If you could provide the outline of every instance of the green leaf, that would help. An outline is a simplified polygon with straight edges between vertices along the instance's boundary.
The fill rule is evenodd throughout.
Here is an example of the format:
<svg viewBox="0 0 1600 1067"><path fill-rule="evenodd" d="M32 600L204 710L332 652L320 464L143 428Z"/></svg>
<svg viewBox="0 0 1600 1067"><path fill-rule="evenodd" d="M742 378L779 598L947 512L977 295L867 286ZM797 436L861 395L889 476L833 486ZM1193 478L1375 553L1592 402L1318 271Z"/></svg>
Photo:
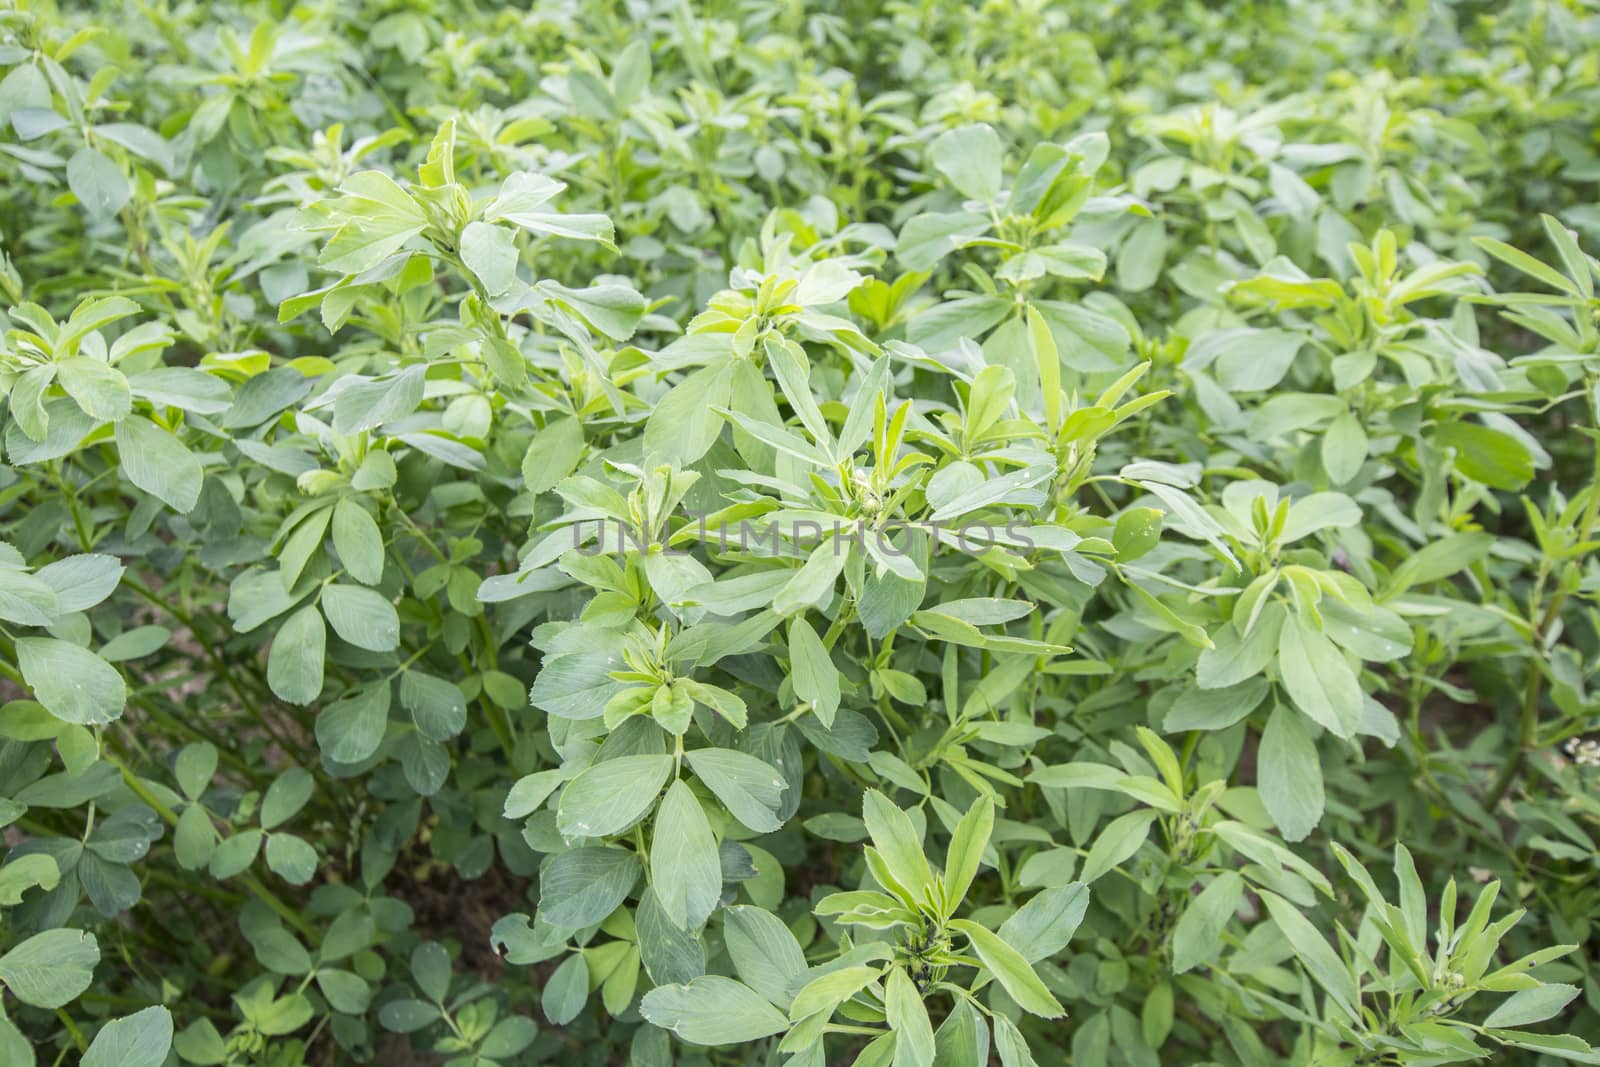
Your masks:
<svg viewBox="0 0 1600 1067"><path fill-rule="evenodd" d="M826 468L832 465L829 456L818 447L785 428L765 419L753 417L737 410L720 408L714 409L718 415L732 422L740 429L763 444L812 466Z"/></svg>
<svg viewBox="0 0 1600 1067"><path fill-rule="evenodd" d="M471 222L462 231L459 244L459 253L464 264L477 278L489 296L494 297L509 292L517 282L518 253L516 248L514 232L504 227L478 222Z"/></svg>
<svg viewBox="0 0 1600 1067"><path fill-rule="evenodd" d="M683 466L699 461L714 445L725 422L716 409L728 407L731 399L733 369L724 363L697 369L673 386L657 404L645 423L643 441L645 454L649 461Z"/></svg>
<svg viewBox="0 0 1600 1067"><path fill-rule="evenodd" d="M539 913L544 920L558 927L581 929L600 923L621 905L637 882L643 867L637 855L623 848L594 846L574 849L546 858L539 867Z"/></svg>
<svg viewBox="0 0 1600 1067"><path fill-rule="evenodd" d="M1120 816L1107 825L1096 838L1086 858L1080 876L1083 883L1092 883L1118 865L1136 854L1147 838L1150 827L1159 813L1151 810L1136 810Z"/></svg>
<svg viewBox="0 0 1600 1067"><path fill-rule="evenodd" d="M1486 236L1473 236L1473 243L1496 258L1529 276L1563 293L1579 296L1579 290L1574 283L1557 271L1530 255L1503 242Z"/></svg>
<svg viewBox="0 0 1600 1067"><path fill-rule="evenodd" d="M100 1029L81 1061L81 1067L160 1067L167 1059L173 1040L173 1018L166 1007L152 1006L127 1017L111 1020Z"/></svg>
<svg viewBox="0 0 1600 1067"><path fill-rule="evenodd" d="M818 973L797 992L790 1010L790 1018L798 1021L817 1014L829 1014L840 1005L876 982L882 973L881 966L855 965L831 968Z"/></svg>
<svg viewBox="0 0 1600 1067"><path fill-rule="evenodd" d="M1230 563L1234 563L1234 557L1222 539L1223 530L1213 517L1198 506L1192 498L1182 490L1156 481L1145 481L1136 483L1159 498L1171 511L1169 526L1187 536L1205 540Z"/></svg>
<svg viewBox="0 0 1600 1067"><path fill-rule="evenodd" d="M1202 689L1227 689L1249 681L1264 670L1277 652L1286 626L1286 614L1282 604L1268 603L1251 631L1242 635L1231 621L1211 636L1212 648L1204 649L1195 665L1195 680Z"/></svg>
<svg viewBox="0 0 1600 1067"><path fill-rule="evenodd" d="M295 612L280 626L274 637L268 658L267 675L269 685L275 695L291 704L308 705L319 696L322 688L326 639L326 629L321 615L314 606L306 606Z"/></svg>
<svg viewBox="0 0 1600 1067"><path fill-rule="evenodd" d="M352 972L340 969L319 968L315 975L318 987L335 1011L356 1015L364 1014L368 1009L371 999L371 990L367 982Z"/></svg>
<svg viewBox="0 0 1600 1067"><path fill-rule="evenodd" d="M410 1033L429 1025L439 1018L439 1009L433 1005L416 999L401 999L388 1002L380 1009L379 1020L386 1030L401 1033Z"/></svg>
<svg viewBox="0 0 1600 1067"><path fill-rule="evenodd" d="M953 913L964 898L977 872L994 826L994 804L988 797L979 797L957 825L953 832L942 877L946 913Z"/></svg>
<svg viewBox="0 0 1600 1067"><path fill-rule="evenodd" d="M25 893L36 887L48 892L59 884L61 874L55 858L42 853L35 853L11 859L0 867L0 906L14 907L21 903Z"/></svg>
<svg viewBox="0 0 1600 1067"><path fill-rule="evenodd" d="M222 420L224 427L231 429L246 429L260 425L276 416L304 397L311 390L312 382L293 367L286 366L269 369L248 379L239 389Z"/></svg>
<svg viewBox="0 0 1600 1067"><path fill-rule="evenodd" d="M1324 529L1335 527L1351 527L1360 523L1362 516L1361 508L1349 497L1341 493L1320 492L1309 494L1294 501L1282 534L1282 543L1289 544Z"/></svg>
<svg viewBox="0 0 1600 1067"><path fill-rule="evenodd" d="M572 954L558 967L546 983L541 995L541 1007L551 1024L563 1026L575 1019L582 1010L588 995L590 978L588 965L582 954Z"/></svg>
<svg viewBox="0 0 1600 1067"><path fill-rule="evenodd" d="M187 870L199 870L210 863L217 847L217 833L206 810L201 805L191 805L183 811L174 830L174 846L176 857L181 867Z"/></svg>
<svg viewBox="0 0 1600 1067"><path fill-rule="evenodd" d="M656 722L672 736L683 737L691 723L694 703L681 679L673 683L655 687L648 712Z"/></svg>
<svg viewBox="0 0 1600 1067"><path fill-rule="evenodd" d="M599 718L603 713L607 702L627 685L610 678L611 673L622 668L622 659L617 653L606 651L591 652L587 651L555 655L545 659L530 691L530 700L533 706L551 714L571 719Z"/></svg>
<svg viewBox="0 0 1600 1067"><path fill-rule="evenodd" d="M1029 305L1026 310L1026 320L1030 345L1034 355L1043 401L1046 428L1053 432L1061 424L1061 373L1059 352L1048 324L1033 305Z"/></svg>
<svg viewBox="0 0 1600 1067"><path fill-rule="evenodd" d="M101 658L111 663L118 663L141 658L150 655L166 646L172 638L172 631L163 626L149 625L126 630L102 646L99 653Z"/></svg>
<svg viewBox="0 0 1600 1067"><path fill-rule="evenodd" d="M1594 298L1593 269L1590 265L1590 258L1584 254L1575 238L1575 232L1569 229L1556 218L1548 214L1542 214L1540 220L1545 233L1555 247L1566 273L1577 286L1577 294L1588 300Z"/></svg>
<svg viewBox="0 0 1600 1067"><path fill-rule="evenodd" d="M63 1006L75 999L87 989L93 980L93 972L101 957L97 941L92 934L70 929L55 929L33 935L0 956L0 982L19 1000L31 1006L52 1010Z"/></svg>
<svg viewBox="0 0 1600 1067"><path fill-rule="evenodd" d="M1334 419L1329 425L1322 439L1322 463L1331 483L1336 486L1344 485L1353 479L1367 459L1369 447L1367 434L1355 414L1348 412Z"/></svg>
<svg viewBox="0 0 1600 1067"><path fill-rule="evenodd" d="M156 163L170 174L174 165L171 147L160 135L146 127L133 123L95 123L93 132L97 138L118 144L144 159Z"/></svg>
<svg viewBox="0 0 1600 1067"><path fill-rule="evenodd" d="M1141 587L1130 583L1128 587L1139 603L1142 613L1142 620L1148 625L1158 629L1179 634L1186 642L1198 648L1209 650L1215 645L1202 626L1186 619L1168 605Z"/></svg>
<svg viewBox="0 0 1600 1067"><path fill-rule="evenodd" d="M181 515L191 512L198 501L204 478L201 462L174 435L141 416L131 415L116 423L115 437L123 473L137 487L157 497Z"/></svg>
<svg viewBox="0 0 1600 1067"><path fill-rule="evenodd" d="M1356 607L1334 598L1324 598L1319 605L1326 635L1341 647L1368 661L1390 662L1401 658L1413 648L1412 628L1396 613L1378 606Z"/></svg>
<svg viewBox="0 0 1600 1067"><path fill-rule="evenodd" d="M538 209L566 189L565 184L540 174L529 172L515 172L505 179L498 194L485 208L484 220L492 222L503 219L534 233L584 240L608 242L612 239L612 225L605 215L593 214L565 214Z"/></svg>
<svg viewBox="0 0 1600 1067"><path fill-rule="evenodd" d="M761 908L749 906L733 906L724 909L724 942L739 977L750 987L781 1009L787 1010L793 998L789 991L808 970L801 947L793 934L780 918Z"/></svg>
<svg viewBox="0 0 1600 1067"><path fill-rule="evenodd" d="M60 361L56 366L57 380L83 411L98 421L117 421L131 413L132 394L127 381L121 372L101 361L87 356L76 356Z"/></svg>
<svg viewBox="0 0 1600 1067"><path fill-rule="evenodd" d="M673 1032L686 1043L705 1046L732 1045L756 1041L788 1029L789 1019L752 989L730 978L706 975L685 984L659 986L646 994L640 1005L640 1012L651 1024Z"/></svg>
<svg viewBox="0 0 1600 1067"><path fill-rule="evenodd" d="M571 289L548 280L539 282L539 290L555 299L576 313L601 333L615 341L625 341L634 334L647 306L644 297L632 287L623 285L594 285L584 289Z"/></svg>
<svg viewBox="0 0 1600 1067"><path fill-rule="evenodd" d="M272 780L262 801L259 823L265 829L271 829L283 823L300 811L309 800L316 785L310 773L301 767L290 767ZM212 757L212 767L216 766L214 751Z"/></svg>
<svg viewBox="0 0 1600 1067"><path fill-rule="evenodd" d="M791 620L788 633L793 687L798 698L811 704L813 710L824 726L832 726L841 699L839 677L827 650L810 625L802 616Z"/></svg>
<svg viewBox="0 0 1600 1067"><path fill-rule="evenodd" d="M265 856L270 869L292 885L304 885L310 882L316 872L318 859L315 849L303 839L292 834L276 833L268 836L265 847Z"/></svg>
<svg viewBox="0 0 1600 1067"><path fill-rule="evenodd" d="M632 42L622 50L613 67L614 94L619 107L625 110L638 100L648 85L652 70L649 43L641 39Z"/></svg>
<svg viewBox="0 0 1600 1067"><path fill-rule="evenodd" d="M1156 283L1165 264L1169 242L1165 223L1156 217L1138 220L1119 248L1116 265L1118 287L1127 292L1142 292Z"/></svg>
<svg viewBox="0 0 1600 1067"><path fill-rule="evenodd" d="M1221 730L1231 726L1251 713L1266 695L1270 687L1265 678L1257 676L1234 685L1216 689L1186 689L1173 703L1162 725L1165 732L1171 734L1186 730ZM1231 626L1224 629L1223 633L1234 633Z"/></svg>
<svg viewBox="0 0 1600 1067"><path fill-rule="evenodd" d="M1281 683L1294 705L1315 721L1341 738L1353 737L1361 721L1363 696L1357 677L1337 647L1322 633L1309 627L1298 615L1293 615L1283 626L1278 649L1278 662Z"/></svg>
<svg viewBox="0 0 1600 1067"><path fill-rule="evenodd" d="M1003 150L998 136L990 125L979 123L945 131L930 144L928 151L930 161L965 197L987 203L995 201L1000 191Z"/></svg>
<svg viewBox="0 0 1600 1067"><path fill-rule="evenodd" d="M1112 538L1119 562L1131 562L1153 550L1159 544L1163 521L1163 512L1153 508L1140 507L1128 509L1119 515Z"/></svg>
<svg viewBox="0 0 1600 1067"><path fill-rule="evenodd" d="M48 434L52 421L46 399L46 391L54 380L56 369L53 363L30 368L15 378L11 385L9 410L23 434L33 441L48 445L50 441ZM92 420L85 418L84 422L58 450L53 449L50 454L59 455L71 450L91 427ZM8 452L13 463L28 461L14 438L8 441ZM54 425L60 431L61 411L59 406ZM74 405L69 404L64 406L69 412Z"/></svg>
<svg viewBox="0 0 1600 1067"><path fill-rule="evenodd" d="M424 398L426 370L422 365L413 365L396 374L373 380L355 380L338 394L334 407L333 425L336 432L350 434L375 429L383 424L396 421L414 413Z"/></svg>
<svg viewBox="0 0 1600 1067"><path fill-rule="evenodd" d="M341 639L357 647L376 652L392 651L399 646L399 620L393 604L379 592L364 587L344 584L334 584L324 588L321 599L322 609L334 631Z"/></svg>
<svg viewBox="0 0 1600 1067"><path fill-rule="evenodd" d="M824 606L832 599L837 579L848 561L849 553L841 543L829 537L811 551L811 555L771 600L772 610L785 617L810 608Z"/></svg>
<svg viewBox="0 0 1600 1067"><path fill-rule="evenodd" d="M1328 993L1331 1000L1342 1008L1350 1018L1356 1017L1359 998L1356 978L1323 936L1295 905L1273 893L1261 889L1260 894L1272 918L1313 980Z"/></svg>
<svg viewBox="0 0 1600 1067"><path fill-rule="evenodd" d="M597 763L576 776L562 792L557 815L557 828L564 836L601 838L617 834L639 821L653 806L673 767L673 757L663 754L625 755Z"/></svg>
<svg viewBox="0 0 1600 1067"><path fill-rule="evenodd" d="M548 491L575 469L586 445L581 424L576 417L566 416L549 421L542 430L536 433L526 452L521 468L527 491L537 494Z"/></svg>
<svg viewBox="0 0 1600 1067"><path fill-rule="evenodd" d="M318 745L325 758L335 763L353 764L366 760L377 751L386 733L391 697L388 681L381 681L327 707L318 715L315 728Z"/></svg>
<svg viewBox="0 0 1600 1067"><path fill-rule="evenodd" d="M1425 892L1410 852L1401 844L1397 842L1395 848L1394 870L1400 893L1400 906L1404 921L1405 932L1411 944L1419 947L1425 945L1427 936L1428 904Z"/></svg>
<svg viewBox="0 0 1600 1067"><path fill-rule="evenodd" d="M475 449L442 433L432 432L417 432L397 435L397 439L420 453L461 471L478 472L485 468L486 462L482 454Z"/></svg>
<svg viewBox="0 0 1600 1067"><path fill-rule="evenodd" d="M427 220L420 205L390 178L380 172L369 170L351 175L339 188L346 219L323 249L319 261L323 267L345 274L356 274L374 267L424 230Z"/></svg>
<svg viewBox="0 0 1600 1067"><path fill-rule="evenodd" d="M211 854L208 869L213 878L226 879L240 874L254 862L264 841L264 834L258 830L246 830L234 834L217 844Z"/></svg>
<svg viewBox="0 0 1600 1067"><path fill-rule="evenodd" d="M909 219L900 231L895 248L895 256L904 268L911 271L930 271L948 254L987 232L990 225L988 217L978 212L961 212L949 214L920 214ZM982 329L991 327L1006 315L1008 302L1002 301L998 312ZM925 339L920 339L912 332L912 342L937 350L948 345L934 344Z"/></svg>
<svg viewBox="0 0 1600 1067"><path fill-rule="evenodd" d="M1054 956L1067 945L1083 919L1090 900L1090 888L1082 882L1072 882L1045 889L1032 897L1000 926L997 934L1031 963Z"/></svg>
<svg viewBox="0 0 1600 1067"><path fill-rule="evenodd" d="M1497 1006L1484 1021L1483 1025L1488 1027L1511 1028L1527 1026L1554 1017L1565 1009L1582 991L1576 986L1564 984L1546 984L1535 988L1518 991Z"/></svg>
<svg viewBox="0 0 1600 1067"><path fill-rule="evenodd" d="M365 508L353 497L344 497L335 505L331 525L334 544L342 564L351 577L366 585L375 585L381 580L384 566L385 552L384 541L376 522Z"/></svg>
<svg viewBox="0 0 1600 1067"><path fill-rule="evenodd" d="M659 984L688 982L706 972L705 948L698 932L677 927L664 913L652 887L647 886L640 897L635 916L641 962L651 980Z"/></svg>
<svg viewBox="0 0 1600 1067"><path fill-rule="evenodd" d="M911 902L932 902L937 898L934 877L923 851L921 837L907 814L877 790L868 790L863 797L863 821L875 847L890 874L899 887L911 895ZM896 887L884 886L891 891Z"/></svg>
<svg viewBox="0 0 1600 1067"><path fill-rule="evenodd" d="M769 338L763 346L768 363L779 383L787 400L813 439L825 452L832 446L832 436L811 392L809 367L803 349L793 342Z"/></svg>
<svg viewBox="0 0 1600 1067"><path fill-rule="evenodd" d="M447 997L451 980L452 967L448 950L438 942L426 941L417 945L412 951L410 959L411 974L421 992L431 1001L442 1002Z"/></svg>
<svg viewBox="0 0 1600 1067"><path fill-rule="evenodd" d="M964 433L967 440L980 440L1002 418L1006 415L1015 395L1015 375L1007 366L989 366L980 371L973 379L967 400ZM948 513L950 506L948 502L939 509L941 514Z"/></svg>
<svg viewBox="0 0 1600 1067"><path fill-rule="evenodd" d="M1018 1005L1026 1011L1045 1018L1059 1018L1065 1011L1021 954L998 936L979 924L970 920L957 919L950 922L950 927L965 935L984 965Z"/></svg>
<svg viewBox="0 0 1600 1067"><path fill-rule="evenodd" d="M1324 807L1323 777L1316 747L1306 732L1299 716L1282 704L1275 708L1262 733L1257 760L1258 789L1264 805L1287 841L1299 841L1308 836L1322 818Z"/></svg>
<svg viewBox="0 0 1600 1067"><path fill-rule="evenodd" d="M1536 469L1534 456L1521 441L1507 433L1474 423L1452 422L1436 428L1432 440L1441 447L1455 450L1455 468L1464 476L1491 488L1509 492L1520 491L1533 477Z"/></svg>
<svg viewBox="0 0 1600 1067"><path fill-rule="evenodd" d="M1571 1035L1540 1034L1490 1028L1486 1031L1487 1035L1509 1047L1550 1053L1570 1062L1593 1064L1600 1063L1600 1053L1582 1039Z"/></svg>
<svg viewBox="0 0 1600 1067"><path fill-rule="evenodd" d="M962 999L941 1024L935 1035L938 1054L933 1067L985 1067L989 1061L989 1038L987 1026L979 1010Z"/></svg>
<svg viewBox="0 0 1600 1067"><path fill-rule="evenodd" d="M710 748L693 750L686 754L686 761L697 776L743 825L758 833L776 832L783 822L778 816L787 782L772 766L754 757L734 750Z"/></svg>
<svg viewBox="0 0 1600 1067"><path fill-rule="evenodd" d="M935 1057L935 1042L933 1028L921 994L902 967L895 967L890 970L885 989L886 1019L895 1036L894 1067L930 1067Z"/></svg>
<svg viewBox="0 0 1600 1067"><path fill-rule="evenodd" d="M465 726L467 717L466 700L459 687L452 683L416 670L406 670L401 674L399 691L401 704L411 715L420 732L431 740L443 742L459 734Z"/></svg>
<svg viewBox="0 0 1600 1067"><path fill-rule="evenodd" d="M698 929L716 907L721 894L722 876L717 841L700 803L686 783L679 779L669 787L657 813L650 851L651 883L662 909L673 924L688 930Z"/></svg>
<svg viewBox="0 0 1600 1067"><path fill-rule="evenodd" d="M58 638L18 638L15 645L19 667L25 682L32 687L39 702L54 716L66 722L82 725L110 722L120 717L127 699L126 685L118 672L94 653Z"/></svg>
<svg viewBox="0 0 1600 1067"><path fill-rule="evenodd" d="M1295 331L1280 329L1245 329L1217 330L1200 335L1190 345L1184 356L1183 365L1187 370L1202 370L1214 360L1217 379L1230 393L1269 391L1279 384L1292 366L1296 355L1305 343L1305 336Z"/></svg>
<svg viewBox="0 0 1600 1067"><path fill-rule="evenodd" d="M500 1020L483 1039L478 1048L479 1056L491 1059L508 1059L515 1056L529 1046L537 1035L537 1027L532 1019L521 1016L509 1016Z"/></svg>
<svg viewBox="0 0 1600 1067"><path fill-rule="evenodd" d="M1038 1067L1023 1036L1014 1023L1002 1015L997 1014L992 1017L996 1050L1001 1062L1001 1067Z"/></svg>
<svg viewBox="0 0 1600 1067"><path fill-rule="evenodd" d="M1181 974L1211 960L1219 950L1222 933L1243 899L1244 883L1239 873L1228 871L1217 876L1196 896L1190 899L1174 929L1172 940L1172 965L1174 974Z"/></svg>
<svg viewBox="0 0 1600 1067"><path fill-rule="evenodd" d="M122 563L112 556L91 553L71 556L51 563L39 569L33 577L56 592L56 611L62 613L83 611L101 603L115 591L125 571Z"/></svg>
<svg viewBox="0 0 1600 1067"><path fill-rule="evenodd" d="M548 797L569 777L566 771L555 768L524 776L515 783L507 794L502 813L506 818L515 819L524 818L540 808Z"/></svg>
<svg viewBox="0 0 1600 1067"><path fill-rule="evenodd" d="M1443 580L1473 565L1487 556L1495 544L1493 535L1481 532L1453 533L1428 544L1409 554L1394 570L1385 591L1386 598L1396 596L1416 585L1424 585Z"/></svg>
<svg viewBox="0 0 1600 1067"><path fill-rule="evenodd" d="M68 187L92 217L102 219L115 215L129 201L132 189L116 163L94 147L81 147L68 161L66 171Z"/></svg>

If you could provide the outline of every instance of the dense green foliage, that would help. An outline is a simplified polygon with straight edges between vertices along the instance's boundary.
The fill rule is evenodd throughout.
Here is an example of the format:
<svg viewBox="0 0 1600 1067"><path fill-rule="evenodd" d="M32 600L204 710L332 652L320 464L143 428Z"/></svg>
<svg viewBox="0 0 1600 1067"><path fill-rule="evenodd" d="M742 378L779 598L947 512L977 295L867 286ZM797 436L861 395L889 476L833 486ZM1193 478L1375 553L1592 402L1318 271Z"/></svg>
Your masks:
<svg viewBox="0 0 1600 1067"><path fill-rule="evenodd" d="M6 0L0 38L0 1064L334 1064L1239 1065L1600 1062L1600 796L1600 564L1600 263L1600 13L1581 1L1194 3L536 1L529 12L463 0Z"/></svg>

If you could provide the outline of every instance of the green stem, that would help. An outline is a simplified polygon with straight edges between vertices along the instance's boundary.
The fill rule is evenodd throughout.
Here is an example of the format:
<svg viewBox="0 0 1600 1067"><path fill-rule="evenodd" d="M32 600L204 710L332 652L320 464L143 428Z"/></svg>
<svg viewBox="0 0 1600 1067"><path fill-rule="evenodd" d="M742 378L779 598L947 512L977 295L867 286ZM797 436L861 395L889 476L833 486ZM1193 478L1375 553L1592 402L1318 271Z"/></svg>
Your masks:
<svg viewBox="0 0 1600 1067"><path fill-rule="evenodd" d="M1538 714L1542 696L1544 678L1541 662L1545 655L1545 636L1559 618L1574 583L1560 581L1543 613L1539 612L1538 605L1548 573L1548 567L1541 567L1529 607L1531 656L1528 665L1519 717L1516 745L1507 757L1485 798L1485 807L1492 812L1519 777L1529 754L1537 745ZM1588 544L1600 513L1600 445L1597 445L1587 501L1577 532L1575 547ZM1569 567L1581 567L1582 551L1567 563ZM1591 421L1600 424L1600 413L1591 410Z"/></svg>

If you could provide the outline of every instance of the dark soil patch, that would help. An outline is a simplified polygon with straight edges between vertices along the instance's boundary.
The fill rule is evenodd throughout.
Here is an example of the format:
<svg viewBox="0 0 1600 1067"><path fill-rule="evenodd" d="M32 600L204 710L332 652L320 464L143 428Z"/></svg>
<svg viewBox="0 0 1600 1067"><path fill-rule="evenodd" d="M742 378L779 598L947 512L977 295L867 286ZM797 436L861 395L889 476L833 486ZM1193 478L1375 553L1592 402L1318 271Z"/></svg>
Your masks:
<svg viewBox="0 0 1600 1067"><path fill-rule="evenodd" d="M509 873L502 866L492 865L481 878L464 881L452 867L431 864L411 866L401 862L386 884L388 891L411 906L416 916L412 929L420 938L459 943L461 950L457 968L490 983L499 979L506 965L491 945L491 931L496 921L510 913L532 911L532 906L527 899L528 881Z"/></svg>

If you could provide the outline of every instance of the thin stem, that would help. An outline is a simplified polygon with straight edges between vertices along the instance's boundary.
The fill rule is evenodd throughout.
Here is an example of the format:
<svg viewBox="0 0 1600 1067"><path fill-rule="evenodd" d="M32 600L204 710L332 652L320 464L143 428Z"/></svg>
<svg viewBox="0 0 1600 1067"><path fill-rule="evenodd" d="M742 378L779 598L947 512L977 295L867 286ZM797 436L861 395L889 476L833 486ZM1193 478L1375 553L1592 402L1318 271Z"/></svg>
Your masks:
<svg viewBox="0 0 1600 1067"><path fill-rule="evenodd" d="M1542 613L1538 607L1549 571L1548 565L1541 565L1529 606L1530 640L1531 649L1519 715L1516 746L1510 752L1485 798L1485 807L1492 812L1519 777L1529 754L1537 745L1538 714L1542 698L1544 678L1541 663L1545 653L1545 636L1558 620L1574 583L1560 582ZM1577 532L1575 547L1588 544L1600 513L1600 444L1597 443L1587 501ZM1582 550L1566 563L1570 567L1581 567ZM1600 425L1600 413L1591 409L1591 421Z"/></svg>

